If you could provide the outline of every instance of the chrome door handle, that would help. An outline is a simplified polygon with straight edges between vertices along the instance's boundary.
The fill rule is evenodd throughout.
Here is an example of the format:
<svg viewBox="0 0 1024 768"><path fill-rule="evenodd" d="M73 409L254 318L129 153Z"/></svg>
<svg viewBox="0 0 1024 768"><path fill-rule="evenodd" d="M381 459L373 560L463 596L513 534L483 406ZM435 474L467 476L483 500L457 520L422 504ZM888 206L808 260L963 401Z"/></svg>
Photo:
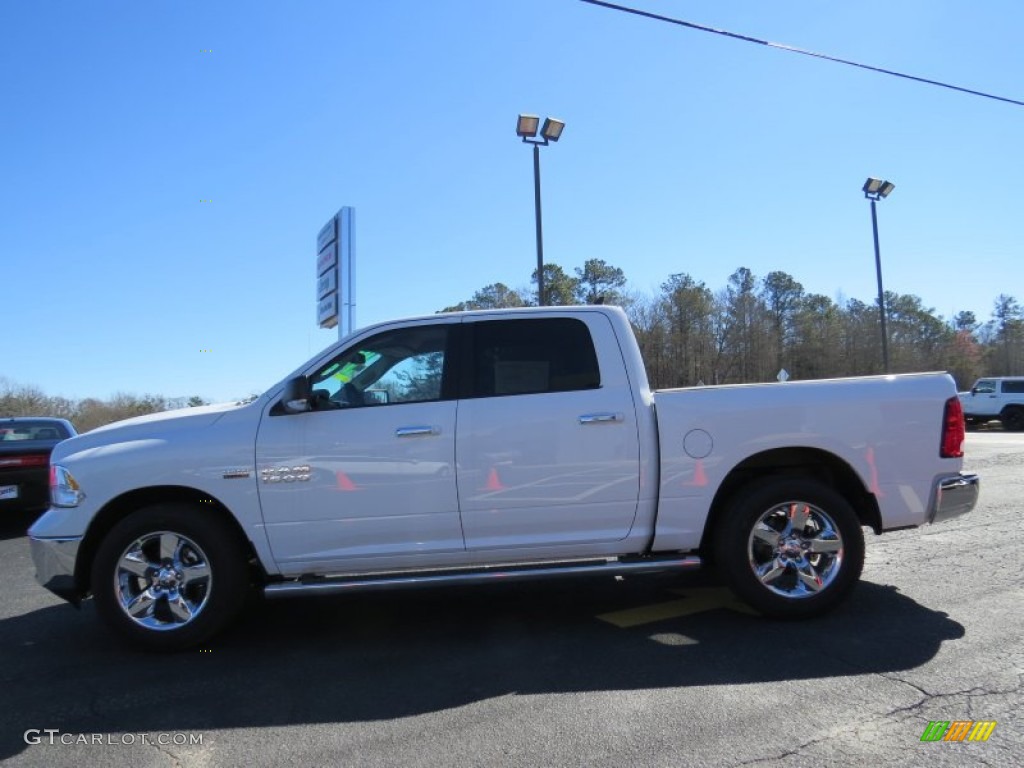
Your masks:
<svg viewBox="0 0 1024 768"><path fill-rule="evenodd" d="M620 422L624 420L623 414L619 413L604 412L600 413L586 414L579 416L579 424L585 424L616 422Z"/></svg>
<svg viewBox="0 0 1024 768"><path fill-rule="evenodd" d="M435 435L440 433L440 428L429 426L411 426L409 427L402 427L395 430L395 437L408 437L428 435Z"/></svg>

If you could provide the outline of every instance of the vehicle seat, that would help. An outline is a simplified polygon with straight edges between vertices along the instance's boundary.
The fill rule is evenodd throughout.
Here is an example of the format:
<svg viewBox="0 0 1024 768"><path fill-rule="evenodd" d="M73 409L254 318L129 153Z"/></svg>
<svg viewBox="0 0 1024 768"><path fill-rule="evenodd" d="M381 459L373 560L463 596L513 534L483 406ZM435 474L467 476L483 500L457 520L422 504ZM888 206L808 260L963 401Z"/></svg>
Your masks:
<svg viewBox="0 0 1024 768"><path fill-rule="evenodd" d="M363 393L350 382L344 384L341 390L341 395L343 402L346 406L361 406L365 405Z"/></svg>

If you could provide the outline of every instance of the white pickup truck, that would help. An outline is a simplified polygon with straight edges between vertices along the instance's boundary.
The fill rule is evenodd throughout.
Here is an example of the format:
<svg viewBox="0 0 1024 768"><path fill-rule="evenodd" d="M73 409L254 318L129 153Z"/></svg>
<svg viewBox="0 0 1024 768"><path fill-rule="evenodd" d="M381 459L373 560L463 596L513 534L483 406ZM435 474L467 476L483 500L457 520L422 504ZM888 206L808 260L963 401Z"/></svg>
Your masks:
<svg viewBox="0 0 1024 768"><path fill-rule="evenodd" d="M843 600L860 576L864 557L863 525L878 533L929 524L970 511L977 501L978 477L961 472L964 423L952 378L942 373L652 391L626 315L618 308L593 306L441 314L370 326L337 343L251 402L193 408L130 419L61 442L51 454L51 507L29 530L39 582L75 605L91 592L100 616L128 638L153 649L182 649L207 639L232 619L254 585L268 597L500 580L691 569L713 559L734 591L767 616L817 615Z"/></svg>
<svg viewBox="0 0 1024 768"><path fill-rule="evenodd" d="M977 380L970 391L958 394L967 424L977 424L997 420L1009 431L1024 431L1024 377L991 377Z"/></svg>

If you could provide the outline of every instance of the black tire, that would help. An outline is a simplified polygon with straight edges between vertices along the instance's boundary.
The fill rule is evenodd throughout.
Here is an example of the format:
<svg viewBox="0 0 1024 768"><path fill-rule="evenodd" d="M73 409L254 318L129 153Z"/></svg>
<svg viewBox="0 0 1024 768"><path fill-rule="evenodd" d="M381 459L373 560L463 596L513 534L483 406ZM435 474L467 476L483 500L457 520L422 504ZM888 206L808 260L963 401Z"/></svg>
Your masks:
<svg viewBox="0 0 1024 768"><path fill-rule="evenodd" d="M168 503L144 508L120 521L102 540L92 564L91 585L97 612L111 628L134 644L149 650L169 651L189 648L205 641L228 625L244 604L249 584L246 559L236 533L226 520L188 504ZM135 618L128 611L128 605L135 605Z"/></svg>
<svg viewBox="0 0 1024 768"><path fill-rule="evenodd" d="M730 501L716 533L714 550L716 566L728 585L744 600L764 615L775 618L801 618L819 615L833 608L846 598L860 577L864 560L864 540L861 525L851 505L832 488L813 478L793 476L757 481L741 489ZM793 526L794 515L798 526Z"/></svg>
<svg viewBox="0 0 1024 768"><path fill-rule="evenodd" d="M1004 410L1001 415L1001 419L1004 429L1015 432L1024 431L1024 408L1015 407L1011 407Z"/></svg>

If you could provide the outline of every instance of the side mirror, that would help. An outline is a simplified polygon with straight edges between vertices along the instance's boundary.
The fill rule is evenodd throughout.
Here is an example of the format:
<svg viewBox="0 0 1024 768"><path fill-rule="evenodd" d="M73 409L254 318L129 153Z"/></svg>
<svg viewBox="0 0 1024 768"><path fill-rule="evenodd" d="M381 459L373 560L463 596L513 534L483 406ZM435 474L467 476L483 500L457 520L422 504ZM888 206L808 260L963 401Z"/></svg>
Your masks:
<svg viewBox="0 0 1024 768"><path fill-rule="evenodd" d="M310 382L306 376L298 376L287 381L281 397L282 406L287 413L299 413L311 410L310 400L311 396Z"/></svg>
<svg viewBox="0 0 1024 768"><path fill-rule="evenodd" d="M972 396L977 394L977 387L972 387L971 392Z"/></svg>

